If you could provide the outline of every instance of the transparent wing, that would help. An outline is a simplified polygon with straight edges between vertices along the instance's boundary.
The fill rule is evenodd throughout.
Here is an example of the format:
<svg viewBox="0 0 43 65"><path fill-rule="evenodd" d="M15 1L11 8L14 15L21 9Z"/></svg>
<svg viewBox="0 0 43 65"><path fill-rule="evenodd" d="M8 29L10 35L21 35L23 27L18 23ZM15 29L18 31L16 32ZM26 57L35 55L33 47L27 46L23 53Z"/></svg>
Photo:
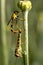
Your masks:
<svg viewBox="0 0 43 65"><path fill-rule="evenodd" d="M11 19L10 19L7 25L9 25L9 24L11 21Z"/></svg>

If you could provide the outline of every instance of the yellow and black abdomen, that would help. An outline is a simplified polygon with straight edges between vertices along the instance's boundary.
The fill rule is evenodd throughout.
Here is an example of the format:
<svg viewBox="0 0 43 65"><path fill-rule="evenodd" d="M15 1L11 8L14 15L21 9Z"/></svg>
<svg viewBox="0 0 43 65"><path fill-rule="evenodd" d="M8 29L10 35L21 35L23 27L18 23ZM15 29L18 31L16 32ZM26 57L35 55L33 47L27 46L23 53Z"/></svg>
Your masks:
<svg viewBox="0 0 43 65"><path fill-rule="evenodd" d="M21 31L19 31L18 35L17 46L15 50L15 56L18 57L22 57L22 52L21 41Z"/></svg>

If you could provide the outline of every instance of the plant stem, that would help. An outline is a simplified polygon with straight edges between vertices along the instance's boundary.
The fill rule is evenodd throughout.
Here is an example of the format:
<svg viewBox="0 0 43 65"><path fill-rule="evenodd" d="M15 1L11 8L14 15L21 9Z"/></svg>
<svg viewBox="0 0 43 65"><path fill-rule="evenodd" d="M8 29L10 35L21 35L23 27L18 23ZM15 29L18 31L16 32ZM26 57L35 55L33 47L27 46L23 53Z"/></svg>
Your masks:
<svg viewBox="0 0 43 65"><path fill-rule="evenodd" d="M8 65L8 51L6 38L6 23L4 22L6 22L5 18L6 20L5 16L6 18L5 13L5 0L1 0L1 37L2 35L1 39L2 43L3 55L3 61L4 61L3 65Z"/></svg>
<svg viewBox="0 0 43 65"><path fill-rule="evenodd" d="M24 13L24 17L25 21L24 22L24 26L25 38L25 65L29 65L29 55L28 50L29 52L28 47L28 11L27 9Z"/></svg>
<svg viewBox="0 0 43 65"><path fill-rule="evenodd" d="M29 52L28 48L29 50L28 46L29 42L28 44L28 12L31 10L32 6L31 1L25 0L23 1L21 1L18 3L18 7L22 10L24 18L24 24L23 22L24 27L24 31L25 39L25 44L24 48L25 46L25 51L23 55L23 57L24 65L29 65Z"/></svg>

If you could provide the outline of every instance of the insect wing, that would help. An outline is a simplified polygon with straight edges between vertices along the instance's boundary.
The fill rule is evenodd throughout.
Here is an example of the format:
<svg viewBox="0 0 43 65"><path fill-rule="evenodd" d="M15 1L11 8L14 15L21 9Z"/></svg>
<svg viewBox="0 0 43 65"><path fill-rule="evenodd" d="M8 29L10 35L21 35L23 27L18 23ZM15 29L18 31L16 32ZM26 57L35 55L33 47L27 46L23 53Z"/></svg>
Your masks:
<svg viewBox="0 0 43 65"><path fill-rule="evenodd" d="M10 19L7 25L9 25L9 24L11 21L11 19Z"/></svg>

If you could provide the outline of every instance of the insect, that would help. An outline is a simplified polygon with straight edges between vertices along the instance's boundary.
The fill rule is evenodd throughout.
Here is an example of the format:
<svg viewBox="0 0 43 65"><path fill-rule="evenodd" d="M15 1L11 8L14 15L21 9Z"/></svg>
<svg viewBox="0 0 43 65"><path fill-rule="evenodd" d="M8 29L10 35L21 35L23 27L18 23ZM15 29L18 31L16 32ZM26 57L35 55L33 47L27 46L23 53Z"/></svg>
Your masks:
<svg viewBox="0 0 43 65"><path fill-rule="evenodd" d="M21 31L20 29L18 35L17 46L15 50L15 56L18 57L22 57L22 52L21 41Z"/></svg>
<svg viewBox="0 0 43 65"><path fill-rule="evenodd" d="M9 25L10 22L18 18L18 14L19 12L18 11L14 11L12 15L11 14L11 19L9 21L7 25Z"/></svg>
<svg viewBox="0 0 43 65"><path fill-rule="evenodd" d="M11 18L8 23L7 25L9 25L11 21L11 31L15 33L17 31L14 31L13 27L14 25L14 21L18 29L18 20L24 21L23 20L22 18L19 18L19 15L23 12L15 11L14 12L11 16Z"/></svg>
<svg viewBox="0 0 43 65"><path fill-rule="evenodd" d="M11 17L11 18L8 23L7 25L9 25L11 21L11 32L16 33L18 33L18 37L17 44L15 51L15 56L18 57L22 57L22 53L21 40L21 29L16 30L15 31L13 27L15 22L18 29L18 20L24 21L22 20L25 20L19 17L20 13L21 13L23 12L14 11L14 12Z"/></svg>

